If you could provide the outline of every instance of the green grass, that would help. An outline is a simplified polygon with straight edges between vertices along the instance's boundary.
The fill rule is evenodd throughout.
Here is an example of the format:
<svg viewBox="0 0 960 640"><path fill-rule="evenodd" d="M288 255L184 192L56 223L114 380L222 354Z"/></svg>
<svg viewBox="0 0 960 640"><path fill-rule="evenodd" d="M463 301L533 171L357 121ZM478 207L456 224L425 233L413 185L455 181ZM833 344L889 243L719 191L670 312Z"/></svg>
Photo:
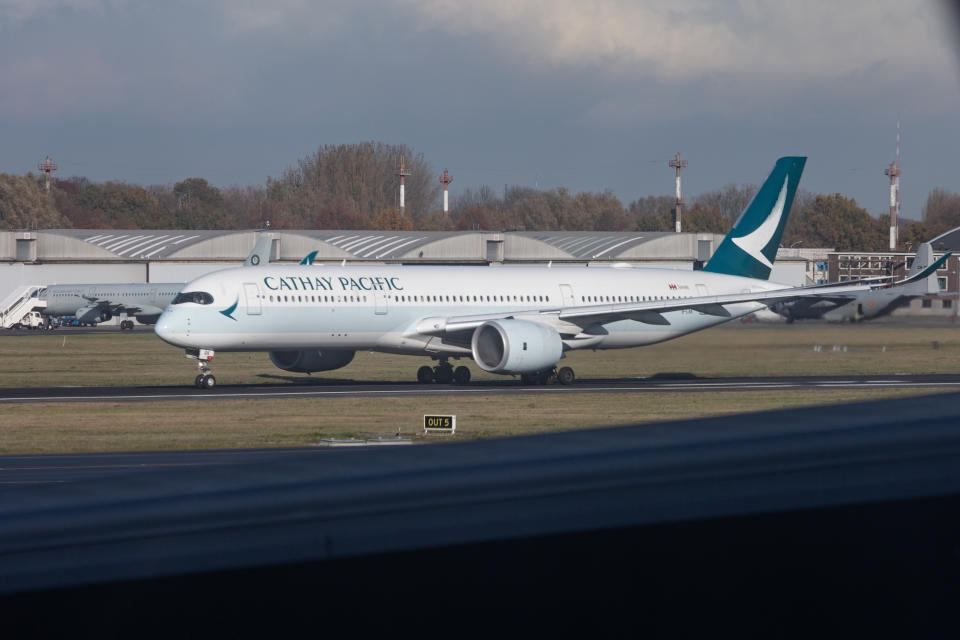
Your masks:
<svg viewBox="0 0 960 640"><path fill-rule="evenodd" d="M6 405L0 419L0 453L28 453L304 446L318 443L323 438L392 436L398 431L421 440L424 412L457 414L457 435L452 438L441 436L427 438L435 442L479 438L488 438L719 415L920 394L917 390L829 390L765 391L733 393L649 393L550 395L472 396L464 398L393 398L377 401L366 398L315 398L272 400L218 399L138 403L73 403Z"/></svg>
<svg viewBox="0 0 960 640"><path fill-rule="evenodd" d="M960 329L948 325L941 328L892 327L885 325L845 325L809 324L760 326L732 323L661 344L627 350L571 352L562 364L572 366L580 378L615 377L646 377L663 372L685 372L700 376L749 376L831 374L957 373L960 367ZM83 335L57 333L23 336L4 336L0 341L0 387L154 385L190 385L195 374L195 362L185 358L182 350L163 343L146 329L131 333L108 332ZM359 352L351 364L339 370L315 374L314 378L337 380L414 381L416 368L429 359ZM212 366L220 384L245 384L308 379L304 374L292 374L275 368L265 353L218 353ZM475 379L503 379L483 372L475 365L471 367ZM847 346L847 351L832 351L832 345ZM824 346L820 353L813 350L815 343Z"/></svg>
<svg viewBox="0 0 960 640"><path fill-rule="evenodd" d="M487 438L548 431L626 424L936 392L933 388L921 391L832 389L709 393L566 394L503 396L490 395L461 398L315 398L274 400L210 399L152 403L83 403L0 405L0 453L280 446L308 445L326 437L354 437L419 432L424 412L456 413L459 438ZM682 372L702 377L834 374L956 373L960 367L960 330L952 327L909 328L880 325L837 325L747 326L733 324L651 347L603 352L573 352L565 361L581 378L646 377L659 373ZM194 363L146 330L131 334L115 332L80 335L60 333L0 337L0 386L190 385L195 374ZM263 353L217 354L213 368L220 384L295 383L308 377L278 370ZM350 366L313 377L334 380L413 381L417 367L428 359L361 352ZM501 379L473 367L475 379ZM833 344L847 349L833 351Z"/></svg>

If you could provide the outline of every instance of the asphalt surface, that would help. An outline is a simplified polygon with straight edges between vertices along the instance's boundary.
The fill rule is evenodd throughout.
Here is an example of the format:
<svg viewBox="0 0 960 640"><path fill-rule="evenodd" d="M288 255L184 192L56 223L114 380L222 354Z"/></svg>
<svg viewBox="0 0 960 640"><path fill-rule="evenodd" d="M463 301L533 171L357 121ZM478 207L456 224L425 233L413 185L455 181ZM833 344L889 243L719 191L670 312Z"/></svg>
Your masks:
<svg viewBox="0 0 960 640"><path fill-rule="evenodd" d="M23 487L41 485L66 485L98 478L119 476L140 475L150 472L178 473L190 469L203 469L212 470L238 465L280 462L292 456L301 457L316 454L323 455L333 449L329 447L310 447L236 450L156 451L93 453L0 455L0 495Z"/></svg>
<svg viewBox="0 0 960 640"><path fill-rule="evenodd" d="M282 566L372 555L690 521L878 503L894 505L960 495L960 394L955 393L733 416L430 446L18 456L0 456L0 593L261 566ZM926 593L942 586L942 569L957 552L955 518L936 524L956 508L932 502L926 519L915 522L916 513L893 511L881 521L855 513L840 519L850 526L835 553L809 577L819 592L839 575L834 564L860 548L866 537L889 530L850 570L855 576L876 563L875 553L902 544L901 535L932 530L903 553L904 573L868 574L862 585L878 590L902 583L908 596L914 588L916 562L923 560L930 579ZM781 559L802 552L815 559L833 537L810 543L825 521L798 525L797 545L780 547L792 527L760 537ZM788 563L769 573L760 565L755 583L763 594L804 567ZM599 539L593 543L571 543L545 557L543 566L566 569L568 554L604 546ZM585 573L606 565L611 575L597 584L616 584L619 553L599 563L586 560ZM667 537L645 543L633 534L624 538L623 553L671 542ZM514 580L513 567L526 553L498 558L503 580ZM708 535L678 546L679 558L714 538ZM716 597L717 577L725 572L705 572L710 599ZM412 591L420 594L449 580L437 579ZM395 596L398 571L384 576ZM705 557L722 556L732 548L726 543ZM683 587L700 580L681 570ZM751 532L754 524L737 529L735 540ZM647 558L636 565L646 582ZM839 589L830 600L856 592ZM922 555L938 544L944 553ZM587 607L594 617L602 602Z"/></svg>
<svg viewBox="0 0 960 640"><path fill-rule="evenodd" d="M856 389L887 388L960 388L960 374L935 375L813 376L728 378L698 378L681 375L626 379L582 379L571 385L524 386L517 380L475 382L465 386L454 385L409 383L329 382L321 380L281 384L221 385L212 390L199 390L190 386L58 387L8 388L0 389L0 404L50 402L141 402L236 398L265 399L304 397L419 397L521 394L693 392L716 392L835 388Z"/></svg>

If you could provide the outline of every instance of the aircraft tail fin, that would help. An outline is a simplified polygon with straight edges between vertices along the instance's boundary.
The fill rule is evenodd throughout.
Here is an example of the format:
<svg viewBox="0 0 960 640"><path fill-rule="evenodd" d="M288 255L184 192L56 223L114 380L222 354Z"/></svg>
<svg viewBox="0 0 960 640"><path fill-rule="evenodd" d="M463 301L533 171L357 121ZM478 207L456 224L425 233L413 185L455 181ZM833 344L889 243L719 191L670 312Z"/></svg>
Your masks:
<svg viewBox="0 0 960 640"><path fill-rule="evenodd" d="M783 157L778 160L768 177L705 266L704 271L768 280L804 166L806 157Z"/></svg>
<svg viewBox="0 0 960 640"><path fill-rule="evenodd" d="M255 246L245 261L243 266L255 266L269 264L271 256L273 238L269 236L262 236L257 242Z"/></svg>
<svg viewBox="0 0 960 640"><path fill-rule="evenodd" d="M934 264L934 255L931 243L922 243L919 246L912 264L907 274L907 280L919 275L926 269ZM934 272L924 278L910 282L904 285L906 292L912 295L923 295L937 293L939 290L936 273Z"/></svg>
<svg viewBox="0 0 960 640"><path fill-rule="evenodd" d="M306 255L298 264L306 266L313 265L315 259L317 254L318 254L318 250L314 250Z"/></svg>

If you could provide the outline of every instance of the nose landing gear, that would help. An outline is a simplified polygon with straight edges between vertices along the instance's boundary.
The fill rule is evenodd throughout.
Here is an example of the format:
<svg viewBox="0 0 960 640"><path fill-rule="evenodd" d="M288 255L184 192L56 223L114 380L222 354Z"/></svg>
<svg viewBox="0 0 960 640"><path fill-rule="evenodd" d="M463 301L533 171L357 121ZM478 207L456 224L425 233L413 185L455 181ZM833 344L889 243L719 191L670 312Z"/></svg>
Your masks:
<svg viewBox="0 0 960 640"><path fill-rule="evenodd" d="M195 388L210 390L216 386L216 380L206 364L214 359L214 351L205 349L186 349L185 354L188 359L197 359L197 368L199 372L194 381Z"/></svg>

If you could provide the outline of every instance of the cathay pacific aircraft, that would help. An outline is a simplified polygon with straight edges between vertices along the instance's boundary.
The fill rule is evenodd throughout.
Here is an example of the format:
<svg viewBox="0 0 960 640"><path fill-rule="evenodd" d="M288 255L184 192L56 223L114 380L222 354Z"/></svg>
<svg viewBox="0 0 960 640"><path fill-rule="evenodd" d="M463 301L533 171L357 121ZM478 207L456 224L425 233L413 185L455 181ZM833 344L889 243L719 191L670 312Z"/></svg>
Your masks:
<svg viewBox="0 0 960 640"><path fill-rule="evenodd" d="M337 369L350 363L358 349L432 358L437 364L418 368L418 381L469 383L470 368L450 365L450 359L471 358L483 371L520 376L524 384L573 383L575 376L571 367L557 367L567 351L578 349L612 349L654 344L730 321L776 302L818 295L867 290L874 284L852 284L799 288L767 281L806 158L786 157L781 159L702 271L617 266L559 267L366 265L241 267L212 273L189 282L158 319L155 331L166 342L186 349L187 356L198 360L197 388L212 388L217 384L208 366L216 351L268 351L274 365L286 371L307 373ZM912 277L926 277L929 269Z"/></svg>

